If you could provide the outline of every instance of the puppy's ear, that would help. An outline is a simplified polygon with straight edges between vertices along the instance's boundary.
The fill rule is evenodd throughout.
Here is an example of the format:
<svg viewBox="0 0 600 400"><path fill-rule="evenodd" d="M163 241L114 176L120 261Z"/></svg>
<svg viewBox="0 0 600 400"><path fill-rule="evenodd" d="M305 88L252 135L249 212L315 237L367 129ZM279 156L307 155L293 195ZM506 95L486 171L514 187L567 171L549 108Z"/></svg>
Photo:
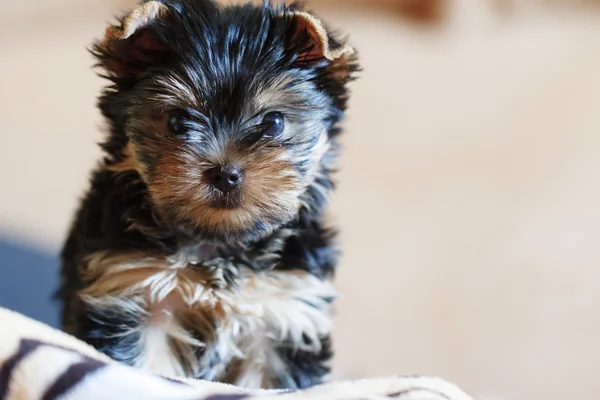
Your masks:
<svg viewBox="0 0 600 400"><path fill-rule="evenodd" d="M157 63L160 59L165 57L167 49L159 39L158 30L159 26L169 18L169 9L162 3L153 0L146 2L120 20L120 25L110 26L106 29L104 39L93 46L93 54L99 59L99 63L111 76L119 78L134 77L148 67Z"/></svg>
<svg viewBox="0 0 600 400"><path fill-rule="evenodd" d="M288 42L288 50L297 54L297 58L294 63L296 67L313 69L316 73L315 80L320 88L326 91L332 98L334 106L339 110L345 110L348 97L347 83L355 79L355 73L360 70L355 50L328 30L320 20L310 13L298 10L289 10L283 14L286 21Z"/></svg>
<svg viewBox="0 0 600 400"><path fill-rule="evenodd" d="M301 60L314 61L318 61L324 59L331 61L335 61L344 58L350 57L354 55L354 49L348 45L339 42L332 37L320 20L308 12L300 11L293 11L291 14L291 19L295 25L295 39L304 39L305 42L299 55Z"/></svg>

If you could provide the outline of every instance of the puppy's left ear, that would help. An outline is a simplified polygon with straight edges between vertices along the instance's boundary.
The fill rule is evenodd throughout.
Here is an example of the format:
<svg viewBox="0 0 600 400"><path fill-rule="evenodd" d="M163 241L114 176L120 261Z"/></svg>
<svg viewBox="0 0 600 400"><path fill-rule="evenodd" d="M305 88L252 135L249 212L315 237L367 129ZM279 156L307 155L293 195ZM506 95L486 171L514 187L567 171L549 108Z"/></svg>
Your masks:
<svg viewBox="0 0 600 400"><path fill-rule="evenodd" d="M113 77L121 78L134 77L148 67L157 63L160 59L165 57L167 48L160 40L158 33L160 27L169 17L169 8L159 1L151 0L144 3L122 18L119 25L110 26L106 29L104 39L94 45L93 53L98 59L100 65Z"/></svg>
<svg viewBox="0 0 600 400"><path fill-rule="evenodd" d="M284 14L288 31L288 50L298 55L294 63L296 67L313 69L316 73L315 80L320 88L326 91L331 97L336 108L343 111L346 107L348 96L347 83L355 79L355 73L360 70L355 50L344 41L335 37L318 18L311 14L303 11L289 10Z"/></svg>
<svg viewBox="0 0 600 400"><path fill-rule="evenodd" d="M325 59L329 60L330 62L341 61L345 59L353 59L355 55L355 51L352 47L337 40L330 34L322 22L316 17L308 12L300 11L293 11L290 15L292 21L295 25L295 35L292 41L297 40L304 41L302 49L299 53L300 61L319 61Z"/></svg>

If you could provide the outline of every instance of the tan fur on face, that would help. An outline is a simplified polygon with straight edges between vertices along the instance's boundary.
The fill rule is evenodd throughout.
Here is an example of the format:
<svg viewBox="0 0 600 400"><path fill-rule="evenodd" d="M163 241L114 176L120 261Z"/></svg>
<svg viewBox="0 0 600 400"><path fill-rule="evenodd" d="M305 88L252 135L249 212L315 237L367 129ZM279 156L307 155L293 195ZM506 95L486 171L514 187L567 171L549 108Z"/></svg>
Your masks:
<svg viewBox="0 0 600 400"><path fill-rule="evenodd" d="M224 150L219 150L221 144L214 140L207 140L203 146L213 147L212 152L222 155L211 162L199 157L193 150L183 146L180 141L172 139L148 139L140 150L131 141L122 151L123 161L105 166L108 170L116 172L135 170L141 175L147 184L154 203L159 211L175 213L178 218L193 221L199 228L222 232L233 232L252 228L258 220L266 221L288 219L297 213L298 208L303 204L300 198L306 187L312 185L318 188L314 181L322 159L330 148L327 133L324 129L319 136L317 143L311 151L307 152L306 159L294 161L307 161L310 169L303 177L288 160L286 150L280 147L264 148L248 153L245 149L232 146ZM232 209L214 208L213 203L213 189L204 175L207 170L217 165L231 163L242 167L244 175L240 207ZM136 151L150 152L160 154L154 173L150 177L145 167L137 160ZM149 131L158 131L164 128L165 122L162 118L146 122ZM301 135L303 129L319 129L318 125L308 126L289 126L290 135ZM322 194L328 197L328 190L323 187Z"/></svg>
<svg viewBox="0 0 600 400"><path fill-rule="evenodd" d="M132 332L140 334L140 353L135 365L152 372L178 376L191 376L201 370L207 379L224 380L246 387L268 387L274 384L273 379L285 375L286 367L275 350L284 343L302 351L315 352L320 351L320 339L330 332L330 310L326 299L334 297L335 292L329 282L320 280L304 271L276 271L252 272L242 266L235 284L219 288L211 284L213 277L208 267L193 267L185 252L168 257L157 254L145 255L133 252L119 254L99 252L88 259L87 277L96 280L80 294L88 304L96 308L138 314L144 322ZM194 349L201 347L205 355L199 360L195 358ZM189 329L201 334L202 342L190 336ZM215 366L214 359L222 360Z"/></svg>
<svg viewBox="0 0 600 400"><path fill-rule="evenodd" d="M153 177L149 183L149 187L152 197L158 208L164 211L175 210L180 218L191 218L199 227L219 231L237 231L252 228L257 220L288 218L296 213L298 206L298 196L304 189L305 185L293 165L286 160L284 151L280 148L270 148L243 155L232 150L224 152L227 158L214 163L201 162L196 155L182 151L176 154L167 154L159 160ZM206 170L221 163L234 163L242 169L244 174L240 206L233 209L225 209L215 208L212 203L213 190L204 175Z"/></svg>

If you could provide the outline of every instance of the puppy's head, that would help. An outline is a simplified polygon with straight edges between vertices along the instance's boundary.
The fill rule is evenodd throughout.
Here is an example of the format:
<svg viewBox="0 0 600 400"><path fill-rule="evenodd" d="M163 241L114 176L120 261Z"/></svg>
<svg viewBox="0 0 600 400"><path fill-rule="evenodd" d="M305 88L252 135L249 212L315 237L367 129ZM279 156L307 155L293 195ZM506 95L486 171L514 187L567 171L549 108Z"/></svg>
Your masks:
<svg viewBox="0 0 600 400"><path fill-rule="evenodd" d="M108 27L103 40L94 46L94 52L113 85L107 89L100 102L102 110L112 123L113 136L107 147L119 162L108 166L113 169L136 169L146 184L153 204L162 217L172 223L220 238L260 237L294 218L329 166L336 124L346 106L348 82L357 68L353 50L333 37L315 16L294 8L246 5L223 7L209 0L163 0L146 2L121 20L120 25Z"/></svg>

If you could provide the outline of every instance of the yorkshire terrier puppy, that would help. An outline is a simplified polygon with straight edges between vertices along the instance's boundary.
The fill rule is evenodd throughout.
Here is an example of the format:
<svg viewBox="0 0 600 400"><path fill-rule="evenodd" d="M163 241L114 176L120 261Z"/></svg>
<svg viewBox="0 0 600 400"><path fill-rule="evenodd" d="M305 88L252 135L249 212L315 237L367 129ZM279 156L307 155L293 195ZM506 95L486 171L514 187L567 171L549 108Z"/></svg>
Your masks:
<svg viewBox="0 0 600 400"><path fill-rule="evenodd" d="M339 124L348 99L347 83L353 79L358 67L353 50L328 30L319 19L295 6L219 5L211 0L149 0L107 29L104 38L93 46L93 52L109 83L98 101L110 132L102 145L105 155L78 210L62 254L62 286L59 292L64 329L119 361L165 376L202 378L253 388L303 388L320 382L328 372L327 362L330 357L331 302L336 295L330 280L337 260L332 231L325 226L323 213L333 186L331 179L338 149Z"/></svg>

